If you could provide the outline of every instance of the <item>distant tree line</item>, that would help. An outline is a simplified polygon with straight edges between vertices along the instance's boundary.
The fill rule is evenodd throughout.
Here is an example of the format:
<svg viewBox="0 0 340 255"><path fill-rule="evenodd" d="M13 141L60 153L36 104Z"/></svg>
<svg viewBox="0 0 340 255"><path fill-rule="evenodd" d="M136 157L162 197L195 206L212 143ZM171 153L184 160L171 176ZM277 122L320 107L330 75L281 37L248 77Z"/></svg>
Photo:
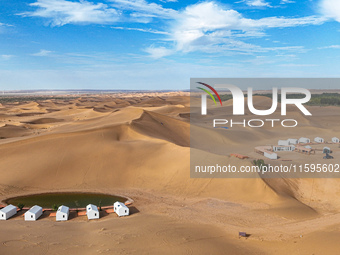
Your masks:
<svg viewBox="0 0 340 255"><path fill-rule="evenodd" d="M26 102L37 101L54 100L70 100L80 98L78 97L64 97L56 96L58 97L52 96L13 96L15 97L7 96L0 96L0 103L4 103L19 102Z"/></svg>
<svg viewBox="0 0 340 255"><path fill-rule="evenodd" d="M311 100L310 101L305 104L307 105L327 106L331 105L338 106L340 106L340 94L338 93L324 93L320 94L312 94ZM291 99L300 98L306 97L302 94L289 94L288 93L287 98ZM223 101L227 101L233 98L231 94L223 94L225 95L220 95L221 100ZM254 94L254 96L263 96L267 97L272 98L272 93L267 93L269 94ZM278 102L281 102L281 94L279 94L278 97ZM243 96L247 97L247 93ZM215 96L215 97L217 101L217 97Z"/></svg>

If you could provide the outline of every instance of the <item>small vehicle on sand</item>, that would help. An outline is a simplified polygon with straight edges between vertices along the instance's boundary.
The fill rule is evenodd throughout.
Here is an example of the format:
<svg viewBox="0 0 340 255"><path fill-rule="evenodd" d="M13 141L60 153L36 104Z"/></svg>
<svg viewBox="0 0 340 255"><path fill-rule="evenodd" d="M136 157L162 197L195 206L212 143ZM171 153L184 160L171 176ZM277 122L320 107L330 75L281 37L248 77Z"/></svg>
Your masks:
<svg viewBox="0 0 340 255"><path fill-rule="evenodd" d="M327 155L322 158L325 159L332 159L335 158L327 153L325 154Z"/></svg>

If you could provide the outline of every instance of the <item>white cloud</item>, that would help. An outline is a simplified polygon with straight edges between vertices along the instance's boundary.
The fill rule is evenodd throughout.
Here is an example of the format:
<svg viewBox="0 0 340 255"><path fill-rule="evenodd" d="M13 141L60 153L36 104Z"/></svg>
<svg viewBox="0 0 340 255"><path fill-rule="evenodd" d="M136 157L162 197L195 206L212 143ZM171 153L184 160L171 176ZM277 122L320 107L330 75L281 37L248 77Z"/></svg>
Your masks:
<svg viewBox="0 0 340 255"><path fill-rule="evenodd" d="M320 5L321 12L325 17L334 19L335 20L339 22L340 22L340 1L338 0L321 0Z"/></svg>
<svg viewBox="0 0 340 255"><path fill-rule="evenodd" d="M317 49L340 49L340 45L331 45L329 46L320 47Z"/></svg>
<svg viewBox="0 0 340 255"><path fill-rule="evenodd" d="M13 58L15 56L13 55L7 55L3 54L5 55L0 55L1 57L1 59L5 60L9 60Z"/></svg>
<svg viewBox="0 0 340 255"><path fill-rule="evenodd" d="M190 52L191 51L202 51L211 52L218 51L222 52L228 50L248 53L253 52L262 52L272 50L276 50L279 48L262 48L258 46L246 43L236 38L243 37L261 37L266 35L263 30L271 28L277 28L292 27L306 25L318 25L323 23L326 19L322 17L312 16L297 18L273 17L258 19L250 19L243 17L243 15L236 11L231 9L226 9L214 2L204 2L188 6L185 10L181 12L178 19L174 21L171 31L170 39L176 43L176 51ZM301 49L298 47L281 47L281 50Z"/></svg>
<svg viewBox="0 0 340 255"><path fill-rule="evenodd" d="M126 11L132 11L132 17L143 17L152 18L156 17L164 19L171 19L176 18L177 14L178 14L176 10L168 8L164 8L160 5L155 3L148 3L147 1L143 0L110 0L111 3L112 1L112 6L118 9L120 9Z"/></svg>
<svg viewBox="0 0 340 255"><path fill-rule="evenodd" d="M308 16L306 17L294 18L276 17L272 17L264 18L256 20L252 20L253 23L254 21L254 26L258 28L278 28L293 27L307 25L320 25L324 23L327 19L323 17L313 16Z"/></svg>
<svg viewBox="0 0 340 255"><path fill-rule="evenodd" d="M295 1L291 0L281 0L280 4L284 4L295 3Z"/></svg>
<svg viewBox="0 0 340 255"><path fill-rule="evenodd" d="M245 2L248 6L257 7L271 7L269 3L264 0L246 0Z"/></svg>
<svg viewBox="0 0 340 255"><path fill-rule="evenodd" d="M174 19L178 13L175 9L164 8L160 5L155 3L149 3L144 0L107 0L107 4L101 3L94 3L83 0L74 1L62 0L39 0L29 5L38 8L32 12L27 12L18 14L24 16L39 17L48 19L48 23L54 26L62 26L66 24L112 24L118 22L132 22L147 23L151 22L153 18L168 19Z"/></svg>
<svg viewBox="0 0 340 255"><path fill-rule="evenodd" d="M315 67L320 65L312 64L297 64L292 63L288 64L282 64L278 66L287 67Z"/></svg>
<svg viewBox="0 0 340 255"><path fill-rule="evenodd" d="M178 2L178 0L159 0L162 2L166 2L164 3L171 2Z"/></svg>
<svg viewBox="0 0 340 255"><path fill-rule="evenodd" d="M253 65L262 65L273 64L277 62L271 57L263 56L255 56L255 58L243 61L245 63L251 63Z"/></svg>
<svg viewBox="0 0 340 255"><path fill-rule="evenodd" d="M37 56L42 57L51 55L49 54L53 52L51 51L50 51L42 49L43 50L41 50L38 52L30 55L35 56Z"/></svg>
<svg viewBox="0 0 340 255"><path fill-rule="evenodd" d="M31 3L30 6L37 7L36 11L22 13L21 15L25 16L40 17L49 19L49 23L53 26L61 26L67 24L86 24L90 23L97 24L102 24L113 23L118 20L120 15L118 11L112 8L109 8L106 4L100 3L96 4L82 0L75 2L63 0L38 0L34 3Z"/></svg>
<svg viewBox="0 0 340 255"><path fill-rule="evenodd" d="M96 4L82 0L75 2L63 0L38 0L30 5L38 8L37 10L23 15L48 18L51 24L59 26L70 23L77 24L88 23L103 24L119 22L126 23L151 23L155 18L165 21L166 31L160 31L146 27L138 28L121 26L112 28L131 30L165 35L161 47L156 44L145 49L153 58L160 58L178 52L190 52L194 51L211 52L221 52L225 53L228 51L248 54L256 52L279 51L290 51L294 50L301 52L301 47L277 47L267 48L245 42L244 39L254 37L266 37L266 30L270 29L322 24L329 19L323 16L289 17L269 17L257 19L247 18L237 11L212 1L200 2L188 6L184 9L178 11L170 8L165 8L161 5L156 3L150 3L145 0L107 0L111 4L96 3ZM250 5L257 6L270 6L266 0L243 0ZM331 0L323 0L323 2L336 2ZM291 0L281 0L287 4ZM165 40L169 44L164 44Z"/></svg>
<svg viewBox="0 0 340 255"><path fill-rule="evenodd" d="M7 28L10 27L14 27L14 26L9 24L3 23L0 22L0 34L4 33L5 31L6 33Z"/></svg>
<svg viewBox="0 0 340 255"><path fill-rule="evenodd" d="M0 27L12 27L14 26L10 24L2 23L0 22Z"/></svg>
<svg viewBox="0 0 340 255"><path fill-rule="evenodd" d="M169 35L169 33L165 31L155 30L150 28L148 29L139 28L125 27L111 27L114 29L123 30L136 31L150 33L154 34L158 34Z"/></svg>
<svg viewBox="0 0 340 255"><path fill-rule="evenodd" d="M166 47L154 47L152 46L147 48L146 47L145 51L150 54L151 57L156 59L171 55L172 53L173 55L173 50L165 48Z"/></svg>

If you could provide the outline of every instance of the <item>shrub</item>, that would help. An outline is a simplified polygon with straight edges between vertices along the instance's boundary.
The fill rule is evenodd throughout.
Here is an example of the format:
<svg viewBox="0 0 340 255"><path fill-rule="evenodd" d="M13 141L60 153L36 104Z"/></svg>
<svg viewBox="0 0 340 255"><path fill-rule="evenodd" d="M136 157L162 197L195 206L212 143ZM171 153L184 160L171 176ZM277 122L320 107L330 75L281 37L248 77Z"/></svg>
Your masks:
<svg viewBox="0 0 340 255"><path fill-rule="evenodd" d="M21 212L22 208L23 210L24 204L23 203L20 203L17 205Z"/></svg>
<svg viewBox="0 0 340 255"><path fill-rule="evenodd" d="M261 171L263 166L269 166L266 164L265 163L263 159L256 159L258 160L254 160L252 161L253 165L257 166Z"/></svg>

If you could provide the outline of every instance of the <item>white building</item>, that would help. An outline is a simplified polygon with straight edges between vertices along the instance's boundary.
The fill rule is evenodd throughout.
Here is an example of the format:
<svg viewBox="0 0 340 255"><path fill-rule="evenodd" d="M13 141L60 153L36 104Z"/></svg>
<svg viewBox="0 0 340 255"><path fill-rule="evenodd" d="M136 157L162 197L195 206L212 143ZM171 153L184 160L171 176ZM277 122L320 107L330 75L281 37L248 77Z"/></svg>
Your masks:
<svg viewBox="0 0 340 255"><path fill-rule="evenodd" d="M316 137L314 140L315 142L320 143L324 143L324 139L320 137Z"/></svg>
<svg viewBox="0 0 340 255"><path fill-rule="evenodd" d="M129 208L123 203L119 202L115 202L113 206L114 208L114 212L119 216L125 216L129 215Z"/></svg>
<svg viewBox="0 0 340 255"><path fill-rule="evenodd" d="M6 220L11 217L17 213L17 207L14 206L10 204L10 205L7 206L0 210L0 220Z"/></svg>
<svg viewBox="0 0 340 255"><path fill-rule="evenodd" d="M273 150L274 152L283 151L293 151L295 150L295 146L294 145L290 145L288 146L273 146Z"/></svg>
<svg viewBox="0 0 340 255"><path fill-rule="evenodd" d="M86 209L86 213L89 220L92 219L99 219L99 212L97 206L93 205L94 204L90 204L88 205L87 205Z"/></svg>
<svg viewBox="0 0 340 255"><path fill-rule="evenodd" d="M276 153L264 151L264 156L270 159L277 159L278 157Z"/></svg>
<svg viewBox="0 0 340 255"><path fill-rule="evenodd" d="M37 205L36 205L32 207L25 213L24 218L25 216L25 221L36 221L42 214L42 207L41 207Z"/></svg>
<svg viewBox="0 0 340 255"><path fill-rule="evenodd" d="M328 147L324 147L323 149L323 153L331 153L332 152L330 148Z"/></svg>
<svg viewBox="0 0 340 255"><path fill-rule="evenodd" d="M278 143L279 146L288 146L289 145L289 141L287 140L279 140Z"/></svg>
<svg viewBox="0 0 340 255"><path fill-rule="evenodd" d="M294 145L298 144L298 139L293 139L292 138L288 139L289 146L290 145Z"/></svg>
<svg viewBox="0 0 340 255"><path fill-rule="evenodd" d="M308 145L307 146L303 146L308 149L312 149L312 147Z"/></svg>
<svg viewBox="0 0 340 255"><path fill-rule="evenodd" d="M308 138L302 137L299 139L299 143L310 143L310 139Z"/></svg>
<svg viewBox="0 0 340 255"><path fill-rule="evenodd" d="M59 207L56 214L56 221L67 221L69 216L69 207L62 205L63 206L59 206Z"/></svg>
<svg viewBox="0 0 340 255"><path fill-rule="evenodd" d="M340 142L339 139L340 138L334 137L332 139L333 144L334 143L339 143Z"/></svg>

